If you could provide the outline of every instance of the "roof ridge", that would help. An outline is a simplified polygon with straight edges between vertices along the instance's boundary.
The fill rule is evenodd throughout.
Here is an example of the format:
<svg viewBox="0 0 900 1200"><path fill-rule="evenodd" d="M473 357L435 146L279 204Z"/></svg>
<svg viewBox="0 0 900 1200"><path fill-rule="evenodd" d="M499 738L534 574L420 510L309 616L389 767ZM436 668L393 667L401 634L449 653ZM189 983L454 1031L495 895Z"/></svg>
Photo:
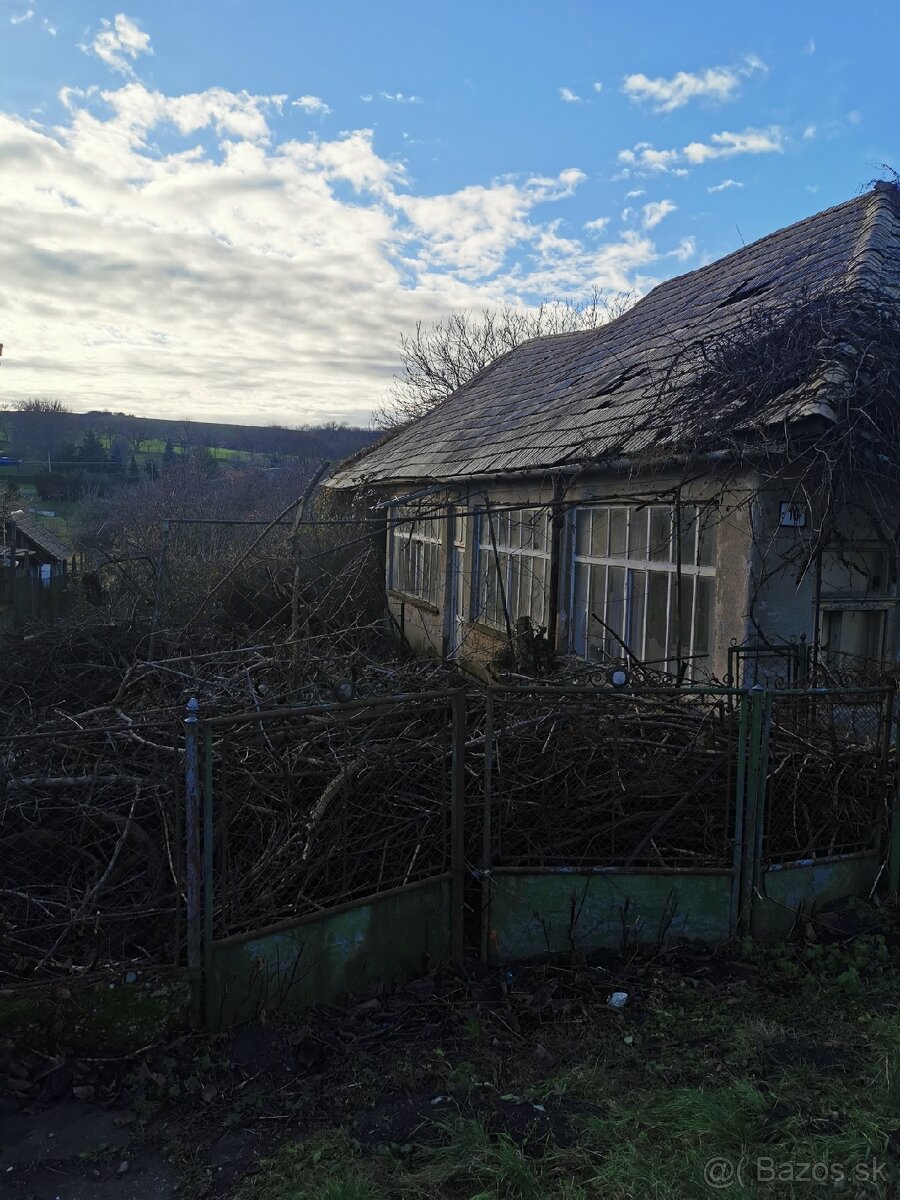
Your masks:
<svg viewBox="0 0 900 1200"><path fill-rule="evenodd" d="M883 225L895 222L900 218L900 190L895 183L887 181L877 181L869 192L865 193L867 212L860 229L852 252L847 274L848 284L867 290L879 281L881 265L881 250L877 243L881 235Z"/></svg>

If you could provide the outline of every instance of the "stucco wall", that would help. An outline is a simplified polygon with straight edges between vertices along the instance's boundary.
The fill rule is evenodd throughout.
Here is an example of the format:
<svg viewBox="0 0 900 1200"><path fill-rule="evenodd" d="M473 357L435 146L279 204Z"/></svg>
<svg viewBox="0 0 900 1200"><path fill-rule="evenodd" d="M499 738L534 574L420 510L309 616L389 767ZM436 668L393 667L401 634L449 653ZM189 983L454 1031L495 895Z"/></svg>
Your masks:
<svg viewBox="0 0 900 1200"><path fill-rule="evenodd" d="M753 547L748 606L748 638L774 642L803 638L812 643L822 633L817 628L817 575L814 558L818 514L806 512L804 526L794 527L781 525L781 504L794 498L795 482L789 475L761 488L752 505ZM818 599L819 619L823 608L864 606L877 608L885 613L883 652L888 660L900 661L900 613L896 604L897 582L889 566L884 585L884 594L866 599L848 596L841 600L829 599L827 591ZM879 543L879 532L868 517L863 506L854 506L843 512L835 522L836 535L858 545Z"/></svg>

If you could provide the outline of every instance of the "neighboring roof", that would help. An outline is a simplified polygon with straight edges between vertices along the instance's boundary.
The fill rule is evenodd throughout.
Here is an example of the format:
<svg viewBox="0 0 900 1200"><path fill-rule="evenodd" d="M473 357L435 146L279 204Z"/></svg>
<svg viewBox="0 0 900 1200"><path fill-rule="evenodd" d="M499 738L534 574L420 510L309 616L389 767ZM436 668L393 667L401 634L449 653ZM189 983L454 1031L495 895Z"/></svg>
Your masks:
<svg viewBox="0 0 900 1200"><path fill-rule="evenodd" d="M753 309L779 309L821 292L877 291L900 297L900 193L893 184L879 183L869 192L772 234L709 265L659 285L625 314L598 329L539 338L525 343L496 360L425 416L342 466L328 482L333 487L541 471L594 460L606 453L626 451L641 404L665 376L676 353L687 345L732 328ZM810 401L809 412L822 412L821 401Z"/></svg>
<svg viewBox="0 0 900 1200"><path fill-rule="evenodd" d="M18 531L26 538L49 556L59 561L70 559L75 552L45 524L37 517L23 510L9 514L8 521L14 523Z"/></svg>

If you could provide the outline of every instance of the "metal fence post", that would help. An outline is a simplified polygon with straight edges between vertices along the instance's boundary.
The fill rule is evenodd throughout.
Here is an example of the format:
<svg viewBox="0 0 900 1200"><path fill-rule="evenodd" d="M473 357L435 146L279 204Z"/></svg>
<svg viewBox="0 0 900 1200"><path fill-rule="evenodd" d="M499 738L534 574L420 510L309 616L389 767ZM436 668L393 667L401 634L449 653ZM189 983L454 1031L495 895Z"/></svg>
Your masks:
<svg viewBox="0 0 900 1200"><path fill-rule="evenodd" d="M749 704L748 696L744 692L739 701L739 721L737 743L735 782L735 810L732 900L729 928L731 936L737 932L741 911L742 875L746 850L745 841L745 815L747 788L748 726Z"/></svg>
<svg viewBox="0 0 900 1200"><path fill-rule="evenodd" d="M188 701L184 732L185 738L185 835L187 956L191 995L191 1015L193 1026L199 1026L203 1010L203 935L202 878L200 835L201 807L201 788L199 754L199 703L195 697Z"/></svg>
<svg viewBox="0 0 900 1200"><path fill-rule="evenodd" d="M742 847L739 926L743 931L749 931L751 927L752 902L757 880L756 861L757 834L760 827L759 813L761 790L761 776L762 736L766 693L764 688L757 684L750 690L749 751L746 772L746 794L744 832Z"/></svg>
<svg viewBox="0 0 900 1200"><path fill-rule="evenodd" d="M482 851L481 960L488 963L490 957L491 909L492 826L492 786L494 743L494 696L488 688L486 699L484 759Z"/></svg>
<svg viewBox="0 0 900 1200"><path fill-rule="evenodd" d="M888 885L891 896L896 899L900 893L900 717L892 708L892 725L897 720L894 747L894 774L890 815L888 865ZM887 736L891 738L891 729L889 725Z"/></svg>
<svg viewBox="0 0 900 1200"><path fill-rule="evenodd" d="M465 750L466 718L465 693L460 689L451 696L452 742L451 769L452 773L451 792L451 958L454 963L461 966L464 960L464 900L465 866L464 814L465 810Z"/></svg>
<svg viewBox="0 0 900 1200"><path fill-rule="evenodd" d="M210 1029L214 1027L213 953L214 871L213 854L214 850L213 779L213 763L212 730L207 726L204 731L203 750L203 851L202 866L203 888L203 982L205 1001L206 1026Z"/></svg>

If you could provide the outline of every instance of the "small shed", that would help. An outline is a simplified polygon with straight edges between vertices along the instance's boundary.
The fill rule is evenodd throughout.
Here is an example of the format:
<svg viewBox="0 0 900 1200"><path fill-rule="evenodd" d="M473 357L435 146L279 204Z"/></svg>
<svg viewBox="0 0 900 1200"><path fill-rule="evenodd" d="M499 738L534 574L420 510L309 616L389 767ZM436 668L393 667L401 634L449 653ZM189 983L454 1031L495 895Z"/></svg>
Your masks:
<svg viewBox="0 0 900 1200"><path fill-rule="evenodd" d="M5 520L2 552L4 565L8 567L14 563L17 569L24 570L43 580L47 580L58 574L65 574L73 568L76 555L72 548L36 515L24 510L19 510L10 514Z"/></svg>

